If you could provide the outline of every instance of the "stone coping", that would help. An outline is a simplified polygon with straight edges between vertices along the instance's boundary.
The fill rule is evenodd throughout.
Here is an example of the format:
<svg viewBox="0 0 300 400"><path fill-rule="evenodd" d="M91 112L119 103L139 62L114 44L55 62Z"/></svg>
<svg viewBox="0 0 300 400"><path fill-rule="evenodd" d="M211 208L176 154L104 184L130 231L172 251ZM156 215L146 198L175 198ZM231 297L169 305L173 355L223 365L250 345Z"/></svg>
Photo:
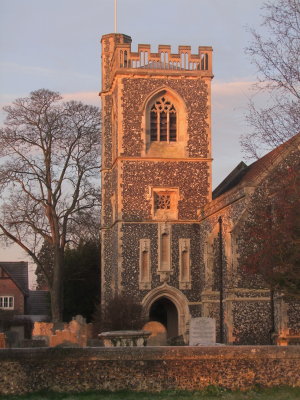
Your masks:
<svg viewBox="0 0 300 400"><path fill-rule="evenodd" d="M181 360L214 359L220 361L234 359L264 359L265 361L275 359L300 359L300 346L294 345L289 346L215 346L207 347L203 346L199 347L185 346L165 346L133 347L112 347L108 348L100 347L74 348L33 348L11 349L0 349L0 361L8 361L12 362L24 359L38 362L43 361L44 357L55 360L111 360L172 360L177 359Z"/></svg>

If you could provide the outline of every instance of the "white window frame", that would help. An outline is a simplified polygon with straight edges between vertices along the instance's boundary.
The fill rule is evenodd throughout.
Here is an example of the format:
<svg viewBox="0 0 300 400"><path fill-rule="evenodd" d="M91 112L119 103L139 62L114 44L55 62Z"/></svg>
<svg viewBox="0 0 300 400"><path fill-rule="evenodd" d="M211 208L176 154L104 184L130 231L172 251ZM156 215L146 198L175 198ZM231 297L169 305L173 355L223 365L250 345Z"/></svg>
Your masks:
<svg viewBox="0 0 300 400"><path fill-rule="evenodd" d="M14 308L14 296L0 296L0 309L9 310L13 310ZM6 303L7 305L4 304Z"/></svg>

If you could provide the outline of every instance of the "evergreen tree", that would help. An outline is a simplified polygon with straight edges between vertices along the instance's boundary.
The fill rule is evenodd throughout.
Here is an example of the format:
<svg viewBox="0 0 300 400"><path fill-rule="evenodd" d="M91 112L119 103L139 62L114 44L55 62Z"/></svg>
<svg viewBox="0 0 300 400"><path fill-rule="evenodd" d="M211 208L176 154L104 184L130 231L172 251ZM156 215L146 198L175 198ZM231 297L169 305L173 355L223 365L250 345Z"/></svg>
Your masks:
<svg viewBox="0 0 300 400"><path fill-rule="evenodd" d="M64 321L69 321L76 315L80 314L90 321L95 309L95 305L99 303L100 299L100 247L98 241L89 241L85 243L81 242L76 248L66 248L64 260L64 311L63 313Z"/></svg>

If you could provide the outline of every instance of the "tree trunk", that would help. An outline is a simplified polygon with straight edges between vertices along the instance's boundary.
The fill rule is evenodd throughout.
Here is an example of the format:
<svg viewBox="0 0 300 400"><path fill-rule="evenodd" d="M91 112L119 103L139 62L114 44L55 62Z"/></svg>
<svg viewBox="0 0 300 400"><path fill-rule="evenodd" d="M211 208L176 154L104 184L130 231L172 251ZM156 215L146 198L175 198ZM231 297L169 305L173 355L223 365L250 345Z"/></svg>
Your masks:
<svg viewBox="0 0 300 400"><path fill-rule="evenodd" d="M63 267L64 259L63 254L63 249L56 247L54 253L54 262L53 277L52 286L50 292L51 300L51 304L52 322L61 322L63 315Z"/></svg>

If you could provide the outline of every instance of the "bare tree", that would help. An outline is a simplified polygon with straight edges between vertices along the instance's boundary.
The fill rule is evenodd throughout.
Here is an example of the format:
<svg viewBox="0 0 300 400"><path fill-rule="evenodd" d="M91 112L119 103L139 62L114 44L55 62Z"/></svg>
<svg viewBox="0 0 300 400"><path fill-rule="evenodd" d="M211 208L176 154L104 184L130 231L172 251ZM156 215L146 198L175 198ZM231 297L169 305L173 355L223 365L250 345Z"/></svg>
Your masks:
<svg viewBox="0 0 300 400"><path fill-rule="evenodd" d="M62 319L62 285L64 250L71 235L70 224L81 213L87 213L99 204L98 182L100 149L100 115L99 108L74 101L64 102L58 93L42 89L31 93L29 97L15 100L12 105L4 108L7 113L6 123L0 131L0 154L1 158L0 173L1 206L0 225L2 236L10 242L16 243L31 256L33 260L42 270L50 290L52 318L54 322ZM53 275L51 279L38 254L44 241L48 242L53 250Z"/></svg>
<svg viewBox="0 0 300 400"><path fill-rule="evenodd" d="M254 101L250 101L247 120L252 130L241 138L242 149L249 158L258 158L264 153L278 146L300 131L300 0L275 0L264 3L263 27L266 33L262 34L252 29L251 31L253 39L252 43L246 50L252 63L256 66L258 73L258 83L254 86L257 91L269 95L269 100L264 107L259 108Z"/></svg>

